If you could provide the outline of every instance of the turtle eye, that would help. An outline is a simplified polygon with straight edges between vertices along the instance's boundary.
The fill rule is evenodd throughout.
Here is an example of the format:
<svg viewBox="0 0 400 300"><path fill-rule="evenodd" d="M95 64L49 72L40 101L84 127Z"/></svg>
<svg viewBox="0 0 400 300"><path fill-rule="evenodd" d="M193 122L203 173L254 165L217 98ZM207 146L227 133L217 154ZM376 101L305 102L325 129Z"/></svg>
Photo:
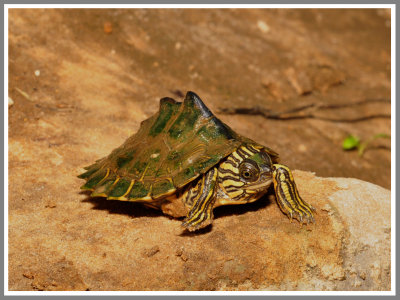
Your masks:
<svg viewBox="0 0 400 300"><path fill-rule="evenodd" d="M259 171L257 167L250 163L246 162L247 163L242 163L239 168L239 172L241 179L248 182L252 182L257 180L259 176Z"/></svg>
<svg viewBox="0 0 400 300"><path fill-rule="evenodd" d="M248 179L251 178L251 173L247 170L243 171L243 174L242 174L244 178Z"/></svg>

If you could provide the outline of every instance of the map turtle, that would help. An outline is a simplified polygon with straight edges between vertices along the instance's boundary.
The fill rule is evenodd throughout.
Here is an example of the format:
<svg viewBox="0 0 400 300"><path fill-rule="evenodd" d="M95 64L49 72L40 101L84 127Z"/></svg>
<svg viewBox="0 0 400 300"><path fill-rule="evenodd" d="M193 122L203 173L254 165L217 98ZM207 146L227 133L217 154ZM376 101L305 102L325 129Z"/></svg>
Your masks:
<svg viewBox="0 0 400 300"><path fill-rule="evenodd" d="M267 191L269 186L273 184L277 202L280 208L291 220L295 217L301 224L314 222L313 213L315 209L300 197L291 171L287 166L278 163L279 155L271 149L236 133L227 125L218 119L206 106L197 94L189 91L182 103L167 97L160 100L159 112L142 122L138 132L130 137L119 147L115 149L107 156L86 167L86 171L77 177L87 180L81 189L91 191L91 197L104 197L110 200L132 201L141 202L148 206L162 210L166 214L176 217L185 217L182 226L192 232L212 224L214 208L223 205L252 203L262 197Z"/></svg>

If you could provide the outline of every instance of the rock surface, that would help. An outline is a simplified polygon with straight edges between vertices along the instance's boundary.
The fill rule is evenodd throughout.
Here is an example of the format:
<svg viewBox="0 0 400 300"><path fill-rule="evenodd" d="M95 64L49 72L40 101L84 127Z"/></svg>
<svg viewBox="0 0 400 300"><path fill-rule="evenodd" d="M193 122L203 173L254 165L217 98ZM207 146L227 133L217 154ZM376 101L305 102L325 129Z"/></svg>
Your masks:
<svg viewBox="0 0 400 300"><path fill-rule="evenodd" d="M58 9L11 9L9 21L9 95L15 103L9 110L10 138L17 141L29 137L36 147L51 154L54 161L70 161L69 153L76 158L76 167L87 164L111 151L137 130L141 121L154 114L158 107L160 98L168 96L180 100L187 90L195 91L213 112L237 132L271 148L280 153L282 160L293 169L310 170L323 177L347 177L358 178L390 189L390 139L377 139L371 143L363 157L359 157L356 151L344 152L341 146L344 138L349 134L357 135L364 141L379 133L390 133L390 10L358 9L341 10L273 9L158 10ZM256 115L224 115L218 111L225 108L258 107L275 112L281 112L300 107L317 106L334 107L341 104L346 107L310 111L320 116L315 118L296 118L283 121L264 118ZM354 121L330 122L323 118L348 119Z"/></svg>
<svg viewBox="0 0 400 300"><path fill-rule="evenodd" d="M390 170L391 166L389 140L375 141L362 158L355 152L343 152L340 144L349 132L365 139L376 133L390 133L390 101L356 105L357 101L368 99L388 99L390 92L390 13L385 10L101 10L11 9L9 16L9 95L14 104L9 107L9 200L9 290L361 290L390 290L390 191ZM188 89L198 93L214 113L237 132L279 152L283 162L293 169L313 170L319 177L307 172L294 172L301 195L317 209L316 224L301 228L282 215L272 196L248 205L217 208L213 226L199 234L180 234L180 222L138 204L89 198L78 191L82 181L75 177L83 171L82 167L106 155L137 130L141 122L156 112L161 97L169 96L179 100ZM323 117L357 118L377 113L381 116L355 122L331 122L316 118L279 121L256 116L218 114L220 108L248 106L282 111L312 104L327 105L350 103L346 108L321 111ZM332 177L355 177L384 187L353 179L321 178Z"/></svg>
<svg viewBox="0 0 400 300"><path fill-rule="evenodd" d="M316 224L301 227L297 222L291 223L280 211L272 195L249 205L216 208L214 224L198 233L183 232L180 228L181 221L164 216L157 211L129 202L108 201L101 198L90 199L84 194L63 194L63 204L49 204L52 199L43 200L40 204L32 206L30 212L12 211L9 222L10 290L280 290L390 290L390 192L378 186L355 179L335 178L319 178L308 172L295 171L294 175L301 195L317 209ZM74 179L77 187L81 180Z"/></svg>

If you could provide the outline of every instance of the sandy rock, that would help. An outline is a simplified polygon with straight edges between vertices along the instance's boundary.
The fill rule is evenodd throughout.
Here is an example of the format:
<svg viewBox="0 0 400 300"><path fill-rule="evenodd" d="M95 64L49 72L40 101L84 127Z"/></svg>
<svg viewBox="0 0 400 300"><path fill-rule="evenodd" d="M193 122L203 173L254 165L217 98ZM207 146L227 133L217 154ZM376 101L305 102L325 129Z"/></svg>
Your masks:
<svg viewBox="0 0 400 300"><path fill-rule="evenodd" d="M366 139L374 132L390 132L390 101L326 111L323 117L343 115L352 118L373 113L386 116L355 123L328 122L318 119L269 120L260 116L219 114L217 109L229 107L259 107L279 112L308 105L351 103L364 99L388 99L390 92L390 29L386 28L387 15L378 16L377 10L228 10L224 9L208 10L97 10L9 9L9 96L16 103L9 109L8 154L8 230L8 289L13 290L376 290L388 290L390 286L390 192L368 183L350 179L318 178L307 172L294 172L299 190L305 200L317 208L316 224L302 227L296 222L291 223L280 211L272 194L252 204L216 208L214 225L198 233L184 233L180 226L182 221L135 203L92 199L80 191L82 167L106 155L137 131L141 122L158 111L160 98L168 95L180 101L187 90L196 91L219 118L237 132L279 152L283 163L294 169L312 170L324 177L356 177L390 189L390 140L374 144L362 158L352 152L343 153L340 146L343 138L350 132ZM260 30L256 20L264 20ZM368 33L360 40L360 30ZM34 70L41 70L40 76L35 76ZM105 21L111 24L104 32Z"/></svg>
<svg viewBox="0 0 400 300"><path fill-rule="evenodd" d="M357 283L360 290L368 290L370 286L375 286L375 290L384 290L390 288L390 240L391 236L390 191L385 190L378 186L366 183L356 179L352 179L336 178L335 181L340 189L328 198L336 208L346 225L347 232L345 257L344 262L344 269L348 272L353 271L350 277L354 280L363 279Z"/></svg>
<svg viewBox="0 0 400 300"><path fill-rule="evenodd" d="M91 199L81 193L80 200L65 206L58 206L51 210L42 209L40 214L23 213L10 219L10 274L20 273L20 281L29 284L25 289L48 290L288 290L390 290L390 191L369 183L354 179L334 178L319 178L308 172L294 171L300 194L317 209L316 224L301 226L296 222L291 223L280 211L272 195L249 205L216 208L213 225L197 233L181 232L176 235L176 229L182 221L171 218L151 209L145 209L141 205L97 198ZM20 289L22 285L12 281L9 289Z"/></svg>

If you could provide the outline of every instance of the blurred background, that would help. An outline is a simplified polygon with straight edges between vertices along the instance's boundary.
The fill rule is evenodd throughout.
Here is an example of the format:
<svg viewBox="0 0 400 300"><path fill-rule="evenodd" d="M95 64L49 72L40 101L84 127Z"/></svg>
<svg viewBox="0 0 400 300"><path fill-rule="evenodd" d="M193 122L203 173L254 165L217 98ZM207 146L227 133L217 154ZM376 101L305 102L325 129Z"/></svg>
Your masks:
<svg viewBox="0 0 400 300"><path fill-rule="evenodd" d="M10 182L22 175L24 182L41 183L49 191L63 185L66 193L79 190L75 176L89 163L106 155L138 130L141 121L158 111L159 99L169 95L180 102L188 89L196 92L216 115L237 132L273 149L281 154L281 161L293 169L307 170L324 177L355 177L390 189L390 104L391 72L390 33L391 25L390 10L381 9L69 9L11 9L9 16L9 156ZM343 142L350 134L354 137L348 149L369 142L364 152L343 150ZM18 189L20 184L16 183L13 188Z"/></svg>

